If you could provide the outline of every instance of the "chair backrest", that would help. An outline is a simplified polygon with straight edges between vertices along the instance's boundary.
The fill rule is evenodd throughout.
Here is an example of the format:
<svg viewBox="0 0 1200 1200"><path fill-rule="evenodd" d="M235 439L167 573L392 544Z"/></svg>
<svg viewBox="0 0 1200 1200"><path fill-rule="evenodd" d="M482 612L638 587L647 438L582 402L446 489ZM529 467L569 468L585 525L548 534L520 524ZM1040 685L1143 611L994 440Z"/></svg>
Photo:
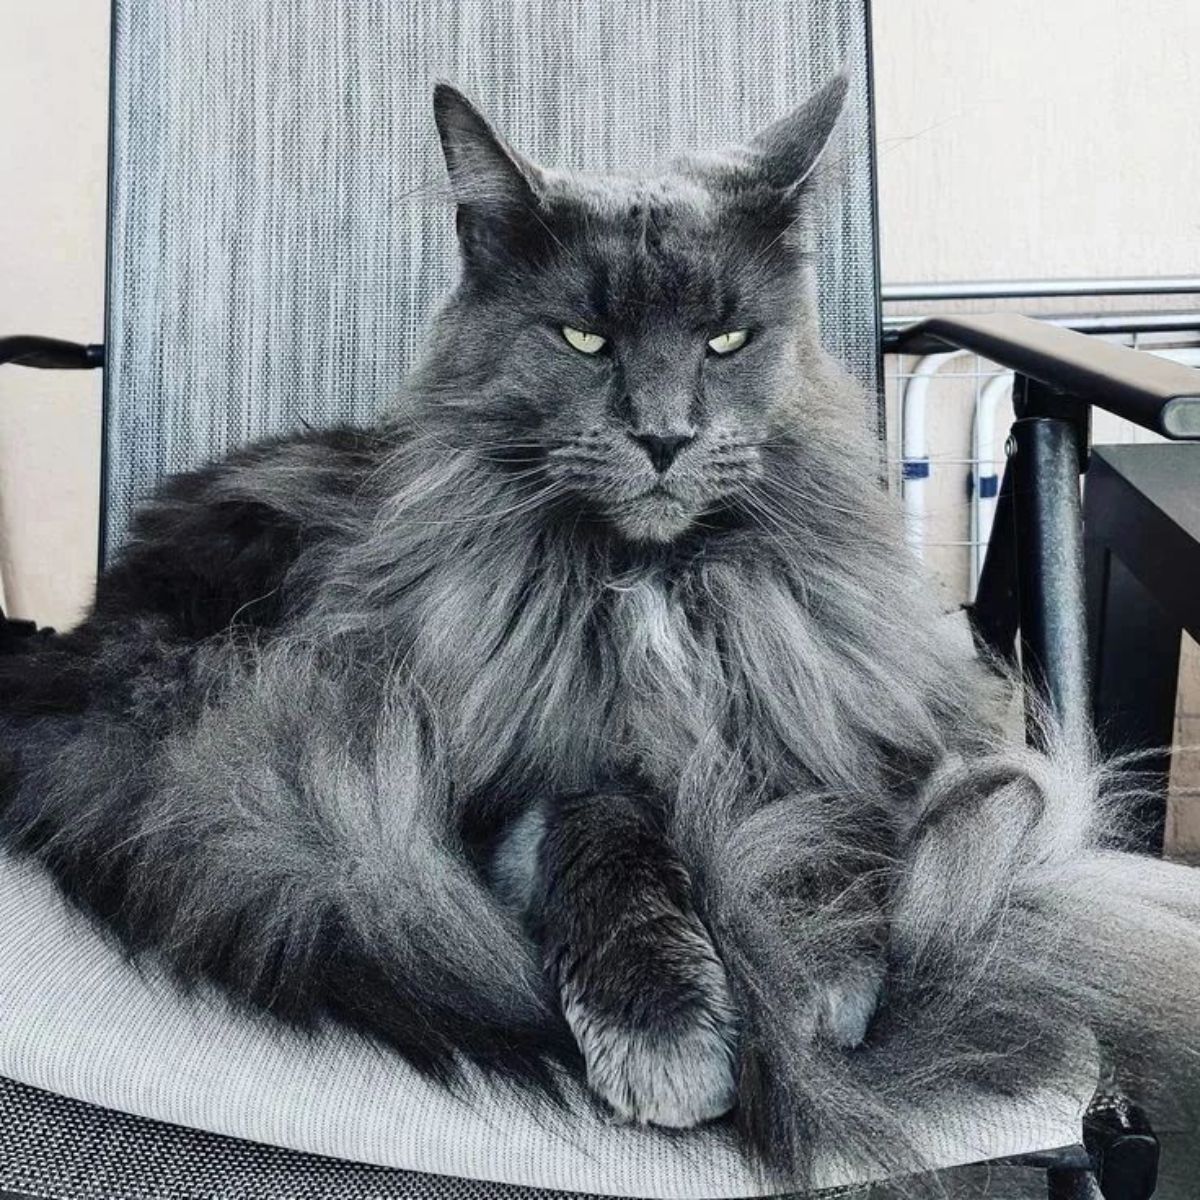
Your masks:
<svg viewBox="0 0 1200 1200"><path fill-rule="evenodd" d="M456 260L449 207L431 198L443 175L429 103L432 79L451 78L471 94L524 151L549 163L593 168L649 163L675 150L737 139L794 105L845 62L854 74L852 110L844 127L843 170L816 266L825 342L875 395L879 371L867 0L354 0L173 0L169 3L115 0L103 527L102 545L117 545L135 504L163 474L194 465L255 437L309 423L367 419L386 403L415 354L432 309L452 281Z"/></svg>

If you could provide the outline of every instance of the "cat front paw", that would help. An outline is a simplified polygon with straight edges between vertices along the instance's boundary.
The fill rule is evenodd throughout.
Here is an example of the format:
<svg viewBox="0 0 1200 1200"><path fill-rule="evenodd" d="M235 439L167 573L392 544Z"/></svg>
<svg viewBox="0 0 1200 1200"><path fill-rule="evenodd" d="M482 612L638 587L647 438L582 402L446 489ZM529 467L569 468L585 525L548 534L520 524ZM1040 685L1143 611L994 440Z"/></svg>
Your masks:
<svg viewBox="0 0 1200 1200"><path fill-rule="evenodd" d="M720 1117L732 1109L736 1101L737 1020L724 969L705 937L703 950L691 960L686 980L674 978L668 969L655 979L643 977L630 1005L608 1005L574 987L562 988L563 1010L585 1060L588 1084L623 1121L674 1128L689 1128Z"/></svg>
<svg viewBox="0 0 1200 1200"><path fill-rule="evenodd" d="M583 1022L573 1024L586 1060L588 1084L612 1109L617 1116L626 1121L681 1129L696 1126L726 1114L736 1103L733 1045L726 1031L700 1022L670 1033L648 1035L611 1026L585 1017Z"/></svg>

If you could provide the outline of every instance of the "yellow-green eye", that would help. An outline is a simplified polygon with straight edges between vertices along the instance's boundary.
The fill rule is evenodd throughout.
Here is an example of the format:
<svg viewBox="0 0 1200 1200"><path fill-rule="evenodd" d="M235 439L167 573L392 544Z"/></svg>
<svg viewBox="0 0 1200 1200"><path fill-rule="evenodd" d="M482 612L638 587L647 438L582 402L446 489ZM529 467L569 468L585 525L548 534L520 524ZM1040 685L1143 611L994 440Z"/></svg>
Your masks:
<svg viewBox="0 0 1200 1200"><path fill-rule="evenodd" d="M749 332L743 329L720 334L710 339L707 343L708 347L715 355L728 355L742 348L748 342Z"/></svg>
<svg viewBox="0 0 1200 1200"><path fill-rule="evenodd" d="M581 353L588 355L594 355L601 351L607 343L607 339L600 335L583 331L564 325L561 329L562 335L569 345Z"/></svg>

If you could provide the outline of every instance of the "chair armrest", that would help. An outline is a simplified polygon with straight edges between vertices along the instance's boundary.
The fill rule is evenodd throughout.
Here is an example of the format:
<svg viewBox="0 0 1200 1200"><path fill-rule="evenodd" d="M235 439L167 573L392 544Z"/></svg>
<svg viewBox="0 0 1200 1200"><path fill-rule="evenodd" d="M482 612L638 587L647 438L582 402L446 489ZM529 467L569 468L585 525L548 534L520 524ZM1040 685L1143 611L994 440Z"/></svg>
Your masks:
<svg viewBox="0 0 1200 1200"><path fill-rule="evenodd" d="M104 366L104 346L99 344L81 344L58 339L29 335L16 335L0 338L0 365L8 363L33 368L46 369L87 370ZM0 606L0 654L16 653L25 648L34 636L51 634L52 630L39 629L33 621L9 619Z"/></svg>
<svg viewBox="0 0 1200 1200"><path fill-rule="evenodd" d="M1043 385L1109 411L1173 440L1200 440L1200 372L1171 361L1016 314L1002 313L971 316L941 316L928 318L902 331L893 349L905 354L927 354L953 347L975 352Z"/></svg>
<svg viewBox="0 0 1200 1200"><path fill-rule="evenodd" d="M0 338L0 364L9 363L38 369L65 369L82 370L98 368L104 366L104 346L97 344L83 344L57 339L28 335L17 335Z"/></svg>

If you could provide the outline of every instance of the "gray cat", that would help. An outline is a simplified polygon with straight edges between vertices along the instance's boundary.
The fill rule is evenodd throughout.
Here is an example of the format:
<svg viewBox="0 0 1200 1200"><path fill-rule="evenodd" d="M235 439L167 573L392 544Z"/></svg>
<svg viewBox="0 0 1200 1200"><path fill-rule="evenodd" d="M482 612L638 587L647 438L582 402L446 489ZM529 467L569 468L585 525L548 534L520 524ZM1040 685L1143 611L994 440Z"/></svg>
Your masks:
<svg viewBox="0 0 1200 1200"><path fill-rule="evenodd" d="M468 1063L558 1096L565 1063L621 1118L683 1128L733 1113L745 1145L767 1169L794 1183L821 1142L871 1164L897 1165L912 1114L947 1091L1030 1088L1074 1055L1089 1028L1131 1068L1152 1056L1160 1073L1195 1064L1200 894L1189 871L1104 851L1103 773L1082 740L1048 736L1045 754L1009 743L1001 732L1004 686L952 635L902 542L861 417L864 401L819 348L806 263L820 233L818 170L847 89L841 78L746 145L682 159L651 175L578 175L536 166L504 143L462 95L440 86L434 106L455 197L463 271L394 410L371 429L312 432L254 446L168 484L146 504L80 629L0 662L2 836L39 861L128 948L306 1028L336 1020L382 1042L450 1085Z"/></svg>

